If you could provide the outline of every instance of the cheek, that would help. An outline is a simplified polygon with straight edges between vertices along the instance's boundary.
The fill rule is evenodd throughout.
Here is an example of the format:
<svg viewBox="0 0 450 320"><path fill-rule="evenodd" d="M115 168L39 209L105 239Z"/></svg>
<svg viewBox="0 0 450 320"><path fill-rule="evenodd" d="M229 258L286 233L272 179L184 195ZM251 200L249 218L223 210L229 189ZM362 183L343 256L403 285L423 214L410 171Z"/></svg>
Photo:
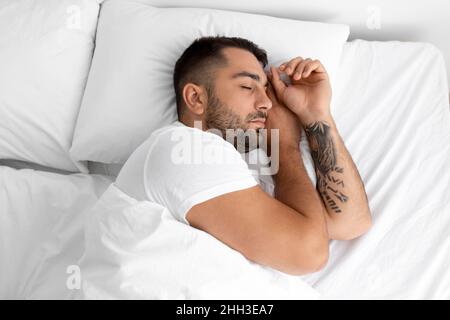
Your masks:
<svg viewBox="0 0 450 320"><path fill-rule="evenodd" d="M227 97L225 97L224 103L232 109L234 113L240 115L243 121L247 116L247 115L255 111L254 108L254 103L253 99L250 94L242 90L244 92L235 92L231 94Z"/></svg>

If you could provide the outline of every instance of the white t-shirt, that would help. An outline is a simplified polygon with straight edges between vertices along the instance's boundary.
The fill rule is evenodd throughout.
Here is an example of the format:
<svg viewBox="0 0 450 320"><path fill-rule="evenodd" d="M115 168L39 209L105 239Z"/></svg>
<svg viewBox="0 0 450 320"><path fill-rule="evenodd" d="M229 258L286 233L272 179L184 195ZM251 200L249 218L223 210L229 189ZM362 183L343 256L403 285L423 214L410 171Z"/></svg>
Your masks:
<svg viewBox="0 0 450 320"><path fill-rule="evenodd" d="M274 197L274 183L271 175L267 175L262 168L267 168L269 160L265 152L259 148L245 154L241 154L228 142L215 134L186 126L178 120L170 125L155 131L147 140L138 147L123 166L115 182L115 186L137 200L149 200L164 206L173 214L176 219L189 225L185 217L188 211L195 205L224 194L252 187L259 184L262 189L270 195ZM313 186L317 182L309 145L303 131L300 146L305 167Z"/></svg>
<svg viewBox="0 0 450 320"><path fill-rule="evenodd" d="M227 141L215 134L186 126L177 121L171 125L157 130L142 144L137 148L124 165L115 181L115 185L124 192L139 201L148 200L159 204L167 208L177 220L189 224L186 218L187 212L195 205L224 194L252 187L260 183L270 194L274 188L270 175L261 180L257 170L250 170L242 155Z"/></svg>

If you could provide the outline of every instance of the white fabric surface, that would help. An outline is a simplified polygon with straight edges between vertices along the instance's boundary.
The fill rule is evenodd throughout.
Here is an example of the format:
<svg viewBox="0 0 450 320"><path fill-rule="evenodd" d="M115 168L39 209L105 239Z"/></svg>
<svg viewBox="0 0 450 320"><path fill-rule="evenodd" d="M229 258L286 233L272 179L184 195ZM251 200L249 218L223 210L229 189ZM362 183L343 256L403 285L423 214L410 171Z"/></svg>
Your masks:
<svg viewBox="0 0 450 320"><path fill-rule="evenodd" d="M186 126L182 122L177 121L172 124L157 130L143 143L135 150L123 167L115 182L117 187L131 197L137 200L146 200L160 204L169 210L177 220L189 225L186 215L193 206L226 193L245 189L258 185L248 166L234 146L215 134Z"/></svg>
<svg viewBox="0 0 450 320"><path fill-rule="evenodd" d="M251 262L242 255L207 233L189 226L177 220L165 207L151 201L138 201L123 192L112 184L88 214L90 218L86 224L86 250L79 264L83 274L83 282L82 297L86 299L318 299L318 293L298 277L289 275Z"/></svg>
<svg viewBox="0 0 450 320"><path fill-rule="evenodd" d="M450 118L446 77L442 56L433 46L417 43L352 41L345 45L338 84L334 91L332 110L338 128L358 168L365 185L373 218L374 225L367 235L350 242L332 241L330 262L323 271L302 277L326 298L386 298L390 299L433 298L450 299L450 234L450 169ZM18 171L0 166L0 298L73 298L73 291L68 292L65 283L67 277L66 266L78 260L83 250L81 225L85 220L84 209L92 205L109 183L104 177L80 174L67 176L28 170ZM117 266L120 272L133 273L133 269ZM117 293L107 288L101 294ZM125 244L131 249L133 240ZM124 297L128 288L124 285Z"/></svg>
<svg viewBox="0 0 450 320"><path fill-rule="evenodd" d="M4 166L0 166L0 299L68 299L76 296L78 290L70 290L66 283L73 274L69 266L76 265L84 250L83 225L86 219L85 209L93 206L98 198L112 181L105 177L97 175L76 174L66 175L25 169L19 170Z"/></svg>
<svg viewBox="0 0 450 320"><path fill-rule="evenodd" d="M70 152L73 159L95 161L105 163L124 163L134 150L156 129L172 123L176 118L175 97L173 89L173 68L177 59L195 38L212 35L237 36L243 37L255 42L269 53L269 63L278 64L299 55L321 59L333 79L340 58L342 47L347 39L349 32L348 26L283 19L266 16L216 10L180 8L161 9L131 1L111 0L102 4L96 39L96 47L87 85L75 130L73 143Z"/></svg>
<svg viewBox="0 0 450 320"><path fill-rule="evenodd" d="M4 0L0 2L0 159L12 159L30 162L49 167L70 171L88 171L84 163L73 161L69 155L75 125L91 62L99 7L98 0L30 0L26 1Z"/></svg>
<svg viewBox="0 0 450 320"><path fill-rule="evenodd" d="M440 52L431 45L420 43L382 42L358 41L345 44L339 82L335 92L333 112L337 126L358 168L365 185L373 218L373 227L367 234L352 242L332 241L329 264L321 272L303 277L327 298L420 299L450 299L450 119L448 89L444 61Z"/></svg>

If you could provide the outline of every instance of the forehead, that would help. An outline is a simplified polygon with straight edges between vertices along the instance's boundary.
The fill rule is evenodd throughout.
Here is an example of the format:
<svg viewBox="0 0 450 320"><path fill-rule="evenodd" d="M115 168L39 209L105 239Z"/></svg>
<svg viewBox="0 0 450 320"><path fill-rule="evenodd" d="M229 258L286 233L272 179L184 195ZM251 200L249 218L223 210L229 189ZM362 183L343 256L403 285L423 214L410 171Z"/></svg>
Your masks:
<svg viewBox="0 0 450 320"><path fill-rule="evenodd" d="M237 48L223 48L223 53L227 60L227 67L223 68L227 74L232 74L243 71L250 72L258 75L263 81L266 77L262 65L252 53L246 50Z"/></svg>

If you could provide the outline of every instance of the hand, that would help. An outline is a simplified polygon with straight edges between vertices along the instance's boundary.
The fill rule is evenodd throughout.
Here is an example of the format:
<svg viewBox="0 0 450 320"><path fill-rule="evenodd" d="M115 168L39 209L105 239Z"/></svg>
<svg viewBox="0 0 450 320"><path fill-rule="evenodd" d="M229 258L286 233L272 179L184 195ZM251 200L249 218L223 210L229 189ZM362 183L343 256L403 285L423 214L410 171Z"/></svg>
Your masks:
<svg viewBox="0 0 450 320"><path fill-rule="evenodd" d="M305 59L298 57L279 65L279 70L286 73L290 78L291 84L287 85L281 80L279 72L275 67L271 66L271 72L269 78L274 88L277 97L280 102L285 104L288 108L298 116L303 123L305 119L321 116L330 116L331 88L328 75L322 64L317 60Z"/></svg>
<svg viewBox="0 0 450 320"><path fill-rule="evenodd" d="M269 82L267 91L269 99L272 101L272 107L268 113L268 116L266 120L267 138L267 142L268 150L265 151L270 155L271 144L270 133L271 133L270 129L279 129L279 139L280 147L286 147L299 148L299 144L301 136L301 126L298 117L278 100L270 82Z"/></svg>

